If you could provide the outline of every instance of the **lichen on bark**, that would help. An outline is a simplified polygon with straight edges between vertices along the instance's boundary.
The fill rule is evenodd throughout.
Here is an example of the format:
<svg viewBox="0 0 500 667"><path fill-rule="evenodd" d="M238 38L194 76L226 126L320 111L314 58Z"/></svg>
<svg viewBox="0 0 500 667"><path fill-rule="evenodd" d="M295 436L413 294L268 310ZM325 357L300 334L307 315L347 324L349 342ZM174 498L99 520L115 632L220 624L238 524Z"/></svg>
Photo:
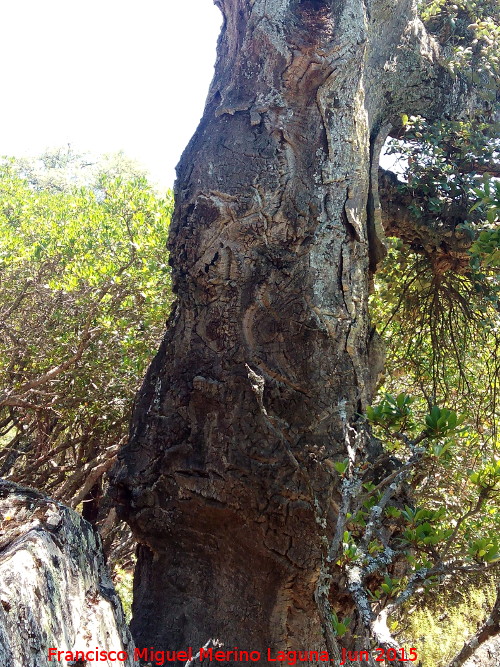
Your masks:
<svg viewBox="0 0 500 667"><path fill-rule="evenodd" d="M0 479L0 666L5 667L48 667L56 662L49 660L48 649L54 648L64 652L57 664L67 666L66 651L94 651L96 646L105 651L126 651L131 657L122 663L128 667L133 664L133 643L123 615L121 604L107 571L99 537L92 527L74 511L38 492ZM99 663L110 667L117 662L110 660L103 660Z"/></svg>

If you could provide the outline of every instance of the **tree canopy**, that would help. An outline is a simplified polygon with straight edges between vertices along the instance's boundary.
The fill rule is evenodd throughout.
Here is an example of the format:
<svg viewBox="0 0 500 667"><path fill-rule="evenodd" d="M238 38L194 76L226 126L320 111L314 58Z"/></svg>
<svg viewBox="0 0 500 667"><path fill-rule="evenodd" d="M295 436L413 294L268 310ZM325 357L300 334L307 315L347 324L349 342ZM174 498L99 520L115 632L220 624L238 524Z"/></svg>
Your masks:
<svg viewBox="0 0 500 667"><path fill-rule="evenodd" d="M36 162L4 160L0 166L0 381L0 474L18 482L39 488L74 507L81 507L84 517L97 521L104 476L127 432L131 403L151 354L158 343L170 303L170 276L164 252L173 196L159 197L144 177L122 171L122 175L108 174L111 158L101 162L83 185L78 181L84 157L58 151ZM102 523L109 509L98 517Z"/></svg>

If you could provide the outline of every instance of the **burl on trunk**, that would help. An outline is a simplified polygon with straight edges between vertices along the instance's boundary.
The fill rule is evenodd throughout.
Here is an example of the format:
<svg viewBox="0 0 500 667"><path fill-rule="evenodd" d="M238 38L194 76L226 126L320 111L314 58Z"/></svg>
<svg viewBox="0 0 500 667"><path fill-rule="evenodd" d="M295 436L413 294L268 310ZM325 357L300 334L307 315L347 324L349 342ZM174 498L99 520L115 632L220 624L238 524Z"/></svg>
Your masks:
<svg viewBox="0 0 500 667"><path fill-rule="evenodd" d="M377 194L372 177L377 171L380 145L402 112L431 114L457 102L458 91L443 84L443 69L437 64L438 50L418 20L412 2L381 0L216 0L224 16L215 73L202 121L181 159L176 186L176 204L169 245L177 301L161 348L151 366L136 403L129 444L121 451L121 466L114 476L123 512L140 543L135 585L133 631L137 645L173 650L204 645L211 637L246 650L319 650L328 646L320 596L329 594L332 605L340 610L353 608L344 580L333 571L325 578L325 561L338 513L338 480L331 463L346 456L345 428L370 399L381 359L372 358L367 301L370 277L381 251L376 232Z"/></svg>

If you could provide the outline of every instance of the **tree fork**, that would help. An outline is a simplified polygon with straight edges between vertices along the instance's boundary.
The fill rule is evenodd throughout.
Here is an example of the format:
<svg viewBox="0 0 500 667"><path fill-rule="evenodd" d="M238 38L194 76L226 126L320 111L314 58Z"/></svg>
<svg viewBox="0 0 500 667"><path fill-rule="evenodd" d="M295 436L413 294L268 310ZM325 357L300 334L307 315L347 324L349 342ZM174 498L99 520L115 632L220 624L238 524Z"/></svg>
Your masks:
<svg viewBox="0 0 500 667"><path fill-rule="evenodd" d="M370 277L370 254L377 253L372 210L377 201L372 160L378 160L382 129L398 123L401 113L436 115L460 105L464 91L439 63L439 49L417 18L414 3L352 0L216 0L224 16L215 72L203 118L178 167L175 208L169 244L177 300L162 345L150 368L136 402L129 444L122 449L113 481L121 510L140 542L135 584L133 631L137 645L174 650L218 639L227 647L261 651L278 650L333 650L328 609L349 613L355 606L346 579L326 558L334 534L342 492L332 462L346 457L346 433L353 418L371 399L380 360L370 357L371 340L367 305Z"/></svg>

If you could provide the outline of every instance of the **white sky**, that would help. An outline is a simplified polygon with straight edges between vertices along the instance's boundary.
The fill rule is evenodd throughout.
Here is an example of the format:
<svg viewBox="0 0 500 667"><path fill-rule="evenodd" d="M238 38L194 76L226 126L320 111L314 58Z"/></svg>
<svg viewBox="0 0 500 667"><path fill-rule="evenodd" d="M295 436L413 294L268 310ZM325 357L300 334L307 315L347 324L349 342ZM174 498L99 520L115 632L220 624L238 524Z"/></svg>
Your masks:
<svg viewBox="0 0 500 667"><path fill-rule="evenodd" d="M216 42L221 20L220 13L211 0L0 0L0 48L2 101L0 105L0 155L38 155L47 148L71 144L75 150L102 153L123 149L126 154L142 163L161 186L173 185L175 165L200 120L213 69Z"/></svg>

